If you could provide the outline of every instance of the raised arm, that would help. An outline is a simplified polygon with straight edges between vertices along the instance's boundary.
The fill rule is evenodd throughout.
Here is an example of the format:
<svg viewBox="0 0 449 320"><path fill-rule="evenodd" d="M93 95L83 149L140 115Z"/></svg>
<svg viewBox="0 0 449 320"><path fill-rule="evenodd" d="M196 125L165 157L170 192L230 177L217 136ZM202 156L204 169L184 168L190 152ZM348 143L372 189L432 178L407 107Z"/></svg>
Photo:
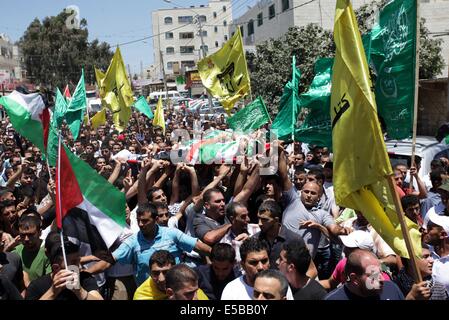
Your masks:
<svg viewBox="0 0 449 320"><path fill-rule="evenodd" d="M213 181L207 185L201 193L197 196L193 198L194 205L194 209L196 212L200 211L200 210L203 205L203 195L207 190L212 189L218 186L219 182L224 179L229 172L231 168L231 166L226 164L222 164L216 177L214 177Z"/></svg>
<svg viewBox="0 0 449 320"><path fill-rule="evenodd" d="M289 178L288 173L287 159L285 153L283 146L281 145L279 141L274 141L273 145L278 148L279 159L278 160L278 166L279 174L283 182L283 191L287 191L291 189L292 187L292 183Z"/></svg>
<svg viewBox="0 0 449 320"><path fill-rule="evenodd" d="M184 163L183 164L182 162L177 164L174 176L172 183L172 191L170 199L170 205L174 205L173 204L178 202L179 200L179 190L180 176Z"/></svg>
<svg viewBox="0 0 449 320"><path fill-rule="evenodd" d="M248 200L253 193L258 188L260 180L260 166L258 161L256 161L251 164L250 175L242 190L239 194L235 196L234 201L236 202L240 202L245 204L249 201Z"/></svg>
<svg viewBox="0 0 449 320"><path fill-rule="evenodd" d="M233 193L234 197L236 196L242 191L246 181L247 181L247 177L249 168L248 163L248 158L243 156L243 160L240 165L240 169L234 187L234 191Z"/></svg>

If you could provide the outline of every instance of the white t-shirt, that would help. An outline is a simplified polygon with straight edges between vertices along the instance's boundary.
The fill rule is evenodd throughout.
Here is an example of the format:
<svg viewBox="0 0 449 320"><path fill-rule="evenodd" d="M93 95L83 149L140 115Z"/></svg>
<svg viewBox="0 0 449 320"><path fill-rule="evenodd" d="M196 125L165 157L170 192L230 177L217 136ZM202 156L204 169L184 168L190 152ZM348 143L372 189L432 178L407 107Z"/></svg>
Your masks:
<svg viewBox="0 0 449 320"><path fill-rule="evenodd" d="M244 280L245 275L243 275L238 278L234 279L234 280L227 284L222 293L221 300L253 300L253 294L254 288L246 284ZM291 290L289 286L287 293L287 300L294 300Z"/></svg>

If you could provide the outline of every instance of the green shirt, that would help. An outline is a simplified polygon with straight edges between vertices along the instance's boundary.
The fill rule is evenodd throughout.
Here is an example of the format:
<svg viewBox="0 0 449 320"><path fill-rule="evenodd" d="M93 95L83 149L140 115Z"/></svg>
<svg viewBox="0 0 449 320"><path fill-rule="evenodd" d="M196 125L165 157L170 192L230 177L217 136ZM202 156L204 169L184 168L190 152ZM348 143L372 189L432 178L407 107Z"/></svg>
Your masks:
<svg viewBox="0 0 449 320"><path fill-rule="evenodd" d="M45 254L45 247L40 247L38 251L34 251L32 252L24 248L22 244L16 247L13 251L17 253L21 257L22 261L23 270L29 275L30 282L38 278L51 272L52 271L50 262L48 258Z"/></svg>

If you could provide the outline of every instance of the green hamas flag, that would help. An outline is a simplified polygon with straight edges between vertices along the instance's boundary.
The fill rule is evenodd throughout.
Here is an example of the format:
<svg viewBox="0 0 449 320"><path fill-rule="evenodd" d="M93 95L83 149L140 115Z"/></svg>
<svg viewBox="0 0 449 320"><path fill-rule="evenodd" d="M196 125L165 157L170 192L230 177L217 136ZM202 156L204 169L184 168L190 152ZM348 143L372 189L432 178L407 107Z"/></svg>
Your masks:
<svg viewBox="0 0 449 320"><path fill-rule="evenodd" d="M292 139L293 132L294 132L297 119L300 109L301 108L299 99L298 90L300 78L301 74L299 69L296 68L296 61L295 56L293 56L292 69L293 69L292 76L292 80L285 85L283 94L281 98L279 109L278 113L272 125L272 129L277 130L277 135L278 139L283 140L288 140Z"/></svg>
<svg viewBox="0 0 449 320"><path fill-rule="evenodd" d="M148 104L145 98L146 97L140 96L139 99L137 99L134 105L135 108L143 114L147 116L149 119L153 119L154 116L149 105Z"/></svg>
<svg viewBox="0 0 449 320"><path fill-rule="evenodd" d="M263 99L259 96L258 98L238 112L233 116L227 119L228 126L236 131L240 131L245 132L252 130L258 129L263 125L270 121L269 115Z"/></svg>
<svg viewBox="0 0 449 320"><path fill-rule="evenodd" d="M319 58L315 64L315 76L308 91L300 96L301 108L307 108L309 111L304 121L295 132L295 140L327 147L331 148L332 144L332 133L330 113L329 111L330 105L331 84L333 60L332 58Z"/></svg>
<svg viewBox="0 0 449 320"><path fill-rule="evenodd" d="M416 0L396 0L391 2L381 10L378 22L372 31L371 48L371 62L375 69L377 74L375 89L376 101L381 122L383 121L386 126L388 138L399 139L410 137L412 133L414 102L415 78L416 48Z"/></svg>
<svg viewBox="0 0 449 320"><path fill-rule="evenodd" d="M69 104L65 115L65 119L73 135L73 139L76 140L78 137L80 128L83 121L84 116L84 112L87 107L87 102L85 85L84 76L84 70L82 70L81 76L71 100Z"/></svg>

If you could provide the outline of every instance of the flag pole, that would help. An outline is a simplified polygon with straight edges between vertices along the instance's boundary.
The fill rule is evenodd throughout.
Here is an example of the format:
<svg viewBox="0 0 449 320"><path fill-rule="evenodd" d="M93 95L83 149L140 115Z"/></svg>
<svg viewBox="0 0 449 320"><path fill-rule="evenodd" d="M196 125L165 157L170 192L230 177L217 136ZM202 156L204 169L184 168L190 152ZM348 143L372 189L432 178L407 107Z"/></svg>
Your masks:
<svg viewBox="0 0 449 320"><path fill-rule="evenodd" d="M292 129L291 138L293 142L294 140L294 132L296 120L294 114L295 116L295 108L294 108L296 103L295 98L295 90L293 90L298 88L293 88L293 86L295 86L296 81L295 77L296 79L296 57L297 56L293 55L292 60L292 68L293 72L292 77L292 100L293 104L292 109Z"/></svg>
<svg viewBox="0 0 449 320"><path fill-rule="evenodd" d="M410 259L412 263L412 269L416 283L419 283L423 281L418 266L416 258L414 251L413 244L410 238L410 235L408 231L408 228L405 221L404 214L400 200L399 196L396 190L394 180L394 174L387 177L390 190L392 194L396 212L400 223L402 233Z"/></svg>
<svg viewBox="0 0 449 320"><path fill-rule="evenodd" d="M417 125L418 109L419 87L419 64L420 34L420 24L419 5L419 1L415 0L416 2L416 29L415 52L415 84L414 101L413 124L412 147L411 166L415 165L415 154L416 145ZM410 183L409 187L411 191L413 188L413 177L414 176L410 175Z"/></svg>
<svg viewBox="0 0 449 320"><path fill-rule="evenodd" d="M58 152L57 173L57 195L56 200L58 205L56 206L57 210L56 214L60 216L61 222L60 235L61 241L61 245L65 267L66 270L68 266L66 254L64 244L63 234L62 221L62 214L60 185L61 155L61 135L59 131L58 136Z"/></svg>

